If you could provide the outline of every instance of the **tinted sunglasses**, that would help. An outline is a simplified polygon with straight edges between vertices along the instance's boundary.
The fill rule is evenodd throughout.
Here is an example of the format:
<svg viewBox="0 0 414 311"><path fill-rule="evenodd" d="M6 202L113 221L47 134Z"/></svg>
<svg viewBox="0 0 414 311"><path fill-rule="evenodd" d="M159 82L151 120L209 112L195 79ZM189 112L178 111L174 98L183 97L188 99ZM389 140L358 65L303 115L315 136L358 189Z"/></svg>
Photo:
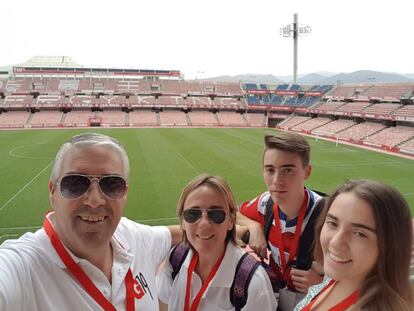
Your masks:
<svg viewBox="0 0 414 311"><path fill-rule="evenodd" d="M89 189L91 185L93 180L96 180L102 193L108 198L113 200L122 198L125 194L127 189L127 182L123 177L115 175L110 175L99 177L95 177L86 175L78 174L70 174L64 176L58 183L60 187L60 191L63 196L67 199L75 199L80 197L86 193Z"/></svg>
<svg viewBox="0 0 414 311"><path fill-rule="evenodd" d="M202 216L203 212L206 212L209 220L217 224L220 224L224 222L227 214L225 210L219 209L211 209L191 208L183 211L182 213L184 220L188 223L194 223L200 220Z"/></svg>

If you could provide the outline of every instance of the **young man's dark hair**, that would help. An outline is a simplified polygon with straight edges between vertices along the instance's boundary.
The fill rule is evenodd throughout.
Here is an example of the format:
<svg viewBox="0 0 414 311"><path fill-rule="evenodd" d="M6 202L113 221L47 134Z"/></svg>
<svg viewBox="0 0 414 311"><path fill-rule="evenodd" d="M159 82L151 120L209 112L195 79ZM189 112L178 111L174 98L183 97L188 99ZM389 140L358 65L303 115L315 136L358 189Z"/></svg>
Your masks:
<svg viewBox="0 0 414 311"><path fill-rule="evenodd" d="M298 134L291 132L281 132L276 135L271 135L267 134L264 138L265 146L264 153L270 149L276 149L284 151L298 154L301 160L304 167L308 166L310 162L310 146L306 139L302 136Z"/></svg>

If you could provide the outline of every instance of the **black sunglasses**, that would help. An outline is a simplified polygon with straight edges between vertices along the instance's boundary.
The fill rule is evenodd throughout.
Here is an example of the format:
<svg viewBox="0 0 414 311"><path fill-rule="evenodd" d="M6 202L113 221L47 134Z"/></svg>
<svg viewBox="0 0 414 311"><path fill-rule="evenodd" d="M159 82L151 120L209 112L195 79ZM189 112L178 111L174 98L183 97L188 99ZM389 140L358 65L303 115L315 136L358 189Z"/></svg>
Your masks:
<svg viewBox="0 0 414 311"><path fill-rule="evenodd" d="M217 224L220 224L224 222L227 214L225 210L219 209L215 209L209 208L205 209L197 208L191 208L183 211L182 214L185 221L189 223L194 223L200 220L204 211L207 213L207 216L209 220Z"/></svg>
<svg viewBox="0 0 414 311"><path fill-rule="evenodd" d="M123 177L115 175L110 175L99 177L95 177L86 175L78 174L70 174L64 176L58 183L60 187L60 191L63 196L68 199L75 199L80 197L88 191L93 180L97 180L100 189L103 194L108 198L113 200L122 198L125 194L127 189L127 182Z"/></svg>

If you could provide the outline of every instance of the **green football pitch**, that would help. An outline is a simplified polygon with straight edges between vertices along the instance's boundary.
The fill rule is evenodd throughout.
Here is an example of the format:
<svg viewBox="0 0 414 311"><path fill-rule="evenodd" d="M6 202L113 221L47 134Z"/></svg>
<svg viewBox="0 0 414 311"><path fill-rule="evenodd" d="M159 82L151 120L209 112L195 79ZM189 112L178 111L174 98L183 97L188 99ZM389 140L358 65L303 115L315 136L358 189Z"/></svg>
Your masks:
<svg viewBox="0 0 414 311"><path fill-rule="evenodd" d="M226 178L229 182L239 203L251 198L266 190L262 179L261 164L264 133L275 131L271 129L226 129L157 128L153 129L92 129L117 138L126 146L131 162L131 174L128 199L125 215L140 222L150 224L165 224L176 223L175 208L180 192L184 185L195 176L202 173L218 174ZM18 237L22 232L35 230L41 225L44 213L50 209L48 201L48 181L54 156L59 146L75 134L87 131L87 129L61 130L30 130L0 131L0 243L5 239ZM312 148L313 173L307 185L312 188L329 193L335 187L349 178L367 178L382 181L393 185L403 193L413 210L414 204L414 161L345 145L335 145L335 143L309 138Z"/></svg>

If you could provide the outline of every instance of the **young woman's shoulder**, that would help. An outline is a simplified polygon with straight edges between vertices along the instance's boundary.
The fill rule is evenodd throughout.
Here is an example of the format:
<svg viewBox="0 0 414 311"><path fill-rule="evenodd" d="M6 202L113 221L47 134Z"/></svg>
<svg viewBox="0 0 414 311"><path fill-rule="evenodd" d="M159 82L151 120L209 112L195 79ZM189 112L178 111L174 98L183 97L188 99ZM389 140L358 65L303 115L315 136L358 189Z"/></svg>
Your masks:
<svg viewBox="0 0 414 311"><path fill-rule="evenodd" d="M327 285L328 285L331 280L329 277L325 277L322 283L315 285L310 287L307 294L296 306L294 310L295 311L299 311L303 309L307 304L309 304L312 299L317 295L318 295L321 290Z"/></svg>

